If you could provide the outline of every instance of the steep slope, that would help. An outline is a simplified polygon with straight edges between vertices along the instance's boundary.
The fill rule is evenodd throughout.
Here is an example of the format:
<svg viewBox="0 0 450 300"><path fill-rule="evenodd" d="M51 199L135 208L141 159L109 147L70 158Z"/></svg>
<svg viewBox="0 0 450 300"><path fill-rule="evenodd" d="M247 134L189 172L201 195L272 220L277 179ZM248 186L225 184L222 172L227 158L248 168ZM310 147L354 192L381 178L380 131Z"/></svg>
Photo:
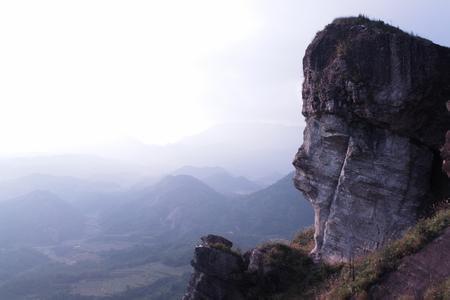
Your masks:
<svg viewBox="0 0 450 300"><path fill-rule="evenodd" d="M450 262L448 259L448 253L450 253L450 228L447 228L441 236L431 242L419 252L404 258L397 270L388 274L382 279L380 283L373 287L370 293L375 299L397 299L401 297L419 298L423 297L427 289L443 281L450 276Z"/></svg>
<svg viewBox="0 0 450 300"><path fill-rule="evenodd" d="M408 230L400 239L389 242L386 246L350 263L344 266L332 281L324 281L320 294L326 299L352 299L356 298L383 299L422 299L431 290L448 281L450 277L450 271L446 258L449 245L448 236L450 221L450 209L446 207L439 210L429 217L421 220L413 227ZM438 297L427 297L424 299L442 299Z"/></svg>
<svg viewBox="0 0 450 300"><path fill-rule="evenodd" d="M84 228L84 217L73 207L53 194L43 191L36 191L8 201L0 202L0 242L3 246L26 245L39 245L55 243L65 240L78 237L82 235Z"/></svg>

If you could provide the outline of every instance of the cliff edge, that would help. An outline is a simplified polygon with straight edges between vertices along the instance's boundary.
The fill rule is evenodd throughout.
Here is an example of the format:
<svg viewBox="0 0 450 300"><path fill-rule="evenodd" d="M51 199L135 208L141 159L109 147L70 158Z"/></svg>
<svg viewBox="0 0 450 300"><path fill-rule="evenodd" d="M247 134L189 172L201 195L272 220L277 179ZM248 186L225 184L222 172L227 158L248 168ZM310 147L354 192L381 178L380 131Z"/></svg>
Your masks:
<svg viewBox="0 0 450 300"><path fill-rule="evenodd" d="M416 222L420 214L448 192L449 181L442 171L439 150L445 142L445 134L450 126L450 119L445 104L450 98L450 49L404 32L380 21L373 21L363 17L337 19L320 31L308 47L303 60L304 75L303 92L303 114L306 119L303 144L296 155L294 162L296 169L295 186L305 194L315 209L315 247L312 252L317 258L332 262L346 261L381 247L391 240L400 237L402 233Z"/></svg>

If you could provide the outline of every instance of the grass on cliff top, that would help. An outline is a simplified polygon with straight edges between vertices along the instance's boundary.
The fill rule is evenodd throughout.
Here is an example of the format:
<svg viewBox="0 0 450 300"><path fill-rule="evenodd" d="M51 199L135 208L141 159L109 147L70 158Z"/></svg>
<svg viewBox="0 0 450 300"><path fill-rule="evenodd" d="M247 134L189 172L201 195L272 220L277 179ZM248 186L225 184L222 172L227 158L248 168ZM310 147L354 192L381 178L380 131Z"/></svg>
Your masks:
<svg viewBox="0 0 450 300"><path fill-rule="evenodd" d="M325 295L326 299L349 299L353 296L365 296L370 287L379 282L382 276L397 269L402 259L407 256L417 252L442 233L444 229L450 225L450 209L446 209L437 212L434 216L420 221L412 228L400 239L393 242L386 247L363 258L354 263L355 281L351 280L348 270L344 269L333 283L330 292ZM447 290L449 284L447 283Z"/></svg>
<svg viewBox="0 0 450 300"><path fill-rule="evenodd" d="M354 25L362 25L367 26L370 28L375 28L385 31L383 32L399 33L403 33L408 34L402 31L399 27L392 25L380 19L372 19L367 16L363 14L359 14L358 16L354 17L341 17L334 19L332 23L326 26L332 26L332 24L337 25L349 26ZM415 36L415 34L411 33L409 35Z"/></svg>

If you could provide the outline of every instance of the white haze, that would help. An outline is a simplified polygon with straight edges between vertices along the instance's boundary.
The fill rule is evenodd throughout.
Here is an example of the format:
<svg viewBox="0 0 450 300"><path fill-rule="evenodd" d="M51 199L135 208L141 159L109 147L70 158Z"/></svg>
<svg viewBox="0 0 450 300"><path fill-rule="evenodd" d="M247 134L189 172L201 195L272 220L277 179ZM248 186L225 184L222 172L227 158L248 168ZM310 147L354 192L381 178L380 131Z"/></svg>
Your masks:
<svg viewBox="0 0 450 300"><path fill-rule="evenodd" d="M444 45L450 45L449 0L394 0L96 0L0 0L0 299L80 299L82 294L96 298L132 299L121 292L145 299L180 299L185 291L191 268L193 246L200 236L212 233L230 238L241 250L269 240L291 239L296 231L314 223L313 209L292 184L292 159L302 141L303 120L301 110L302 59L305 49L316 33L336 17L363 14L384 20Z"/></svg>
<svg viewBox="0 0 450 300"><path fill-rule="evenodd" d="M131 1L104 0L76 1L17 1L0 1L0 156L17 158L0 160L0 180L38 173L110 180L117 182L133 182L142 178L158 177L184 165L207 166L220 166L235 174L257 179L275 174L286 174L292 170L291 160L301 142L302 126L301 105L302 55L315 33L336 17L363 14L384 20L444 45L450 45L450 39L447 33L449 4L445 1L383 1L363 3L359 1L249 0L214 1L207 0Z"/></svg>
<svg viewBox="0 0 450 300"><path fill-rule="evenodd" d="M207 128L212 123L200 102L207 89L207 77L200 64L204 58L249 37L257 28L257 22L247 4L238 0L219 3L205 0L185 1L3 1L0 5L0 74L2 107L0 113L1 152L30 152L60 149L66 150L81 144L90 144L123 136L132 136L149 143L166 143Z"/></svg>
<svg viewBox="0 0 450 300"><path fill-rule="evenodd" d="M445 1L381 1L365 3L353 0L341 1L266 0L262 1L240 0L218 1L201 0L137 1L100 0L62 1L41 0L0 1L0 153L59 152L73 152L78 148L125 138L132 138L148 144L165 144L202 131L216 124L232 122L266 122L301 126L300 104L301 60L305 48L316 32L335 17L363 13L373 17L380 18L442 44L450 44L447 33L449 4Z"/></svg>

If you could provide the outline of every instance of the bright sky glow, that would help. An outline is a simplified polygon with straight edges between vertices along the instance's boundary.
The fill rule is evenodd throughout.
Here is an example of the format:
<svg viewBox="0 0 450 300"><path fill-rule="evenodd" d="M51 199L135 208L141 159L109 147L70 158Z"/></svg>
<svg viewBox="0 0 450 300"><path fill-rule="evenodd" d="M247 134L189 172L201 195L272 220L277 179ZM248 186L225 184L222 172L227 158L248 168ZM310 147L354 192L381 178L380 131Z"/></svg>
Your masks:
<svg viewBox="0 0 450 300"><path fill-rule="evenodd" d="M206 76L199 66L204 58L214 52L220 51L249 36L257 29L257 23L246 2L241 0L213 1L208 0L148 1L83 0L74 1L2 1L0 5L0 113L1 152L22 151L44 151L113 139L122 136L131 136L149 143L166 143L207 128L211 123L199 101L205 92L208 84Z"/></svg>
<svg viewBox="0 0 450 300"><path fill-rule="evenodd" d="M445 0L384 0L372 1L350 0L168 0L12 0L0 2L0 153L23 152L69 151L83 145L99 144L124 137L136 138L147 143L163 144L203 130L214 124L238 121L284 123L302 126L300 99L302 70L301 61L306 47L317 32L336 17L363 14L384 20L407 31L411 31L442 45L450 46L450 38L448 34L450 2Z"/></svg>

